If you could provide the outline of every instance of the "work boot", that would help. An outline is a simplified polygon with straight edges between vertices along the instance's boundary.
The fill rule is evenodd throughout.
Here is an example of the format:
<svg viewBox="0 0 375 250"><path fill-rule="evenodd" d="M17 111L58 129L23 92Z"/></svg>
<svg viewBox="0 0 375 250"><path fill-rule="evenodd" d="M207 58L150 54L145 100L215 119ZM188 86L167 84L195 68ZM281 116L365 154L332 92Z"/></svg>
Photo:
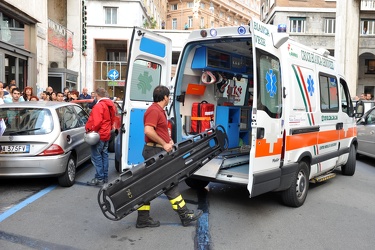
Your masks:
<svg viewBox="0 0 375 250"><path fill-rule="evenodd" d="M142 211L138 211L138 216L136 224L136 228L154 227L158 227L160 226L160 222L158 221L154 221L149 215L149 211L148 211L140 210Z"/></svg>
<svg viewBox="0 0 375 250"><path fill-rule="evenodd" d="M87 182L87 185L92 186L101 186L105 183L104 182L103 180L96 179L98 178L93 178L92 180Z"/></svg>
<svg viewBox="0 0 375 250"><path fill-rule="evenodd" d="M198 220L199 218L203 213L203 211L202 210L198 210L195 212L192 210L188 210L186 206L182 208L177 210L179 216L181 220L182 224L185 228L187 226L192 222Z"/></svg>

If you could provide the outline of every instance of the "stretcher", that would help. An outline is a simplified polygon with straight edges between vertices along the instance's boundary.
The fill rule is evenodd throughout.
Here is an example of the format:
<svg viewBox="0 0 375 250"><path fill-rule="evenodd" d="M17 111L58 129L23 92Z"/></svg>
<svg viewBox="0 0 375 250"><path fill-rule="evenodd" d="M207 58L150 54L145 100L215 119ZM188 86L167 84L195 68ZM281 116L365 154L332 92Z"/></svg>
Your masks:
<svg viewBox="0 0 375 250"><path fill-rule="evenodd" d="M224 128L219 125L182 142L173 145L173 150L168 153L164 151L150 158L128 170L122 173L114 180L103 186L98 193L98 203L105 217L111 220L120 220L146 203L152 200L190 176L205 164L225 150L228 146L228 138Z"/></svg>

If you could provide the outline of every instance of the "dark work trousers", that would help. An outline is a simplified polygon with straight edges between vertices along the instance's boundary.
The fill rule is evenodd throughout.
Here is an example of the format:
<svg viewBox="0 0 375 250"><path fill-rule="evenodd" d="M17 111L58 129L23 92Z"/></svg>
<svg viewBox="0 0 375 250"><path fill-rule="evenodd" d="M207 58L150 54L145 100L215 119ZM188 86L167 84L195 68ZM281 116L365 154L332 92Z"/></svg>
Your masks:
<svg viewBox="0 0 375 250"><path fill-rule="evenodd" d="M150 146L145 145L143 150L142 155L143 156L145 160L151 157L164 151L164 149L160 147L156 147ZM168 198L170 200L174 199L180 195L179 188L178 190L178 185L175 185L175 186L166 191L165 194ZM150 203L146 203L143 205L150 205Z"/></svg>

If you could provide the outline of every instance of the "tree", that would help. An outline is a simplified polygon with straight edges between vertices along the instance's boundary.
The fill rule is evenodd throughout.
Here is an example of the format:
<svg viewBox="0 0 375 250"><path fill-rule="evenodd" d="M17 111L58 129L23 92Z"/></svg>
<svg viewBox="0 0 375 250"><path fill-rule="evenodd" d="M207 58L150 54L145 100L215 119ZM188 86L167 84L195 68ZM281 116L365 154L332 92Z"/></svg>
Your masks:
<svg viewBox="0 0 375 250"><path fill-rule="evenodd" d="M143 23L144 28L149 29L155 29L157 27L157 23L155 19L152 17L150 17L150 20L145 19L144 24Z"/></svg>

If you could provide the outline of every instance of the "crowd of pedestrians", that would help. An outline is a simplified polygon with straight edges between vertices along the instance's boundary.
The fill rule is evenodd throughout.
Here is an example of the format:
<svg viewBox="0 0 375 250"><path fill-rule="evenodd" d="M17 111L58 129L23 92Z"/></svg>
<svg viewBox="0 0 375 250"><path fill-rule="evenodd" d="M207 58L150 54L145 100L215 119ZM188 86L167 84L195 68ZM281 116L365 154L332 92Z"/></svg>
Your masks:
<svg viewBox="0 0 375 250"><path fill-rule="evenodd" d="M38 97L36 93L34 93L33 88L29 86L26 87L22 90L17 87L15 80L13 80L8 84L4 83L0 81L0 104L7 103L17 102L32 101L53 101L64 102L62 101L69 102L74 100L89 99L95 99L95 96L88 95L88 88L84 87L81 94L76 90L70 91L68 87L64 88L63 92L56 91L55 92L51 86L48 86L45 91L42 91Z"/></svg>

